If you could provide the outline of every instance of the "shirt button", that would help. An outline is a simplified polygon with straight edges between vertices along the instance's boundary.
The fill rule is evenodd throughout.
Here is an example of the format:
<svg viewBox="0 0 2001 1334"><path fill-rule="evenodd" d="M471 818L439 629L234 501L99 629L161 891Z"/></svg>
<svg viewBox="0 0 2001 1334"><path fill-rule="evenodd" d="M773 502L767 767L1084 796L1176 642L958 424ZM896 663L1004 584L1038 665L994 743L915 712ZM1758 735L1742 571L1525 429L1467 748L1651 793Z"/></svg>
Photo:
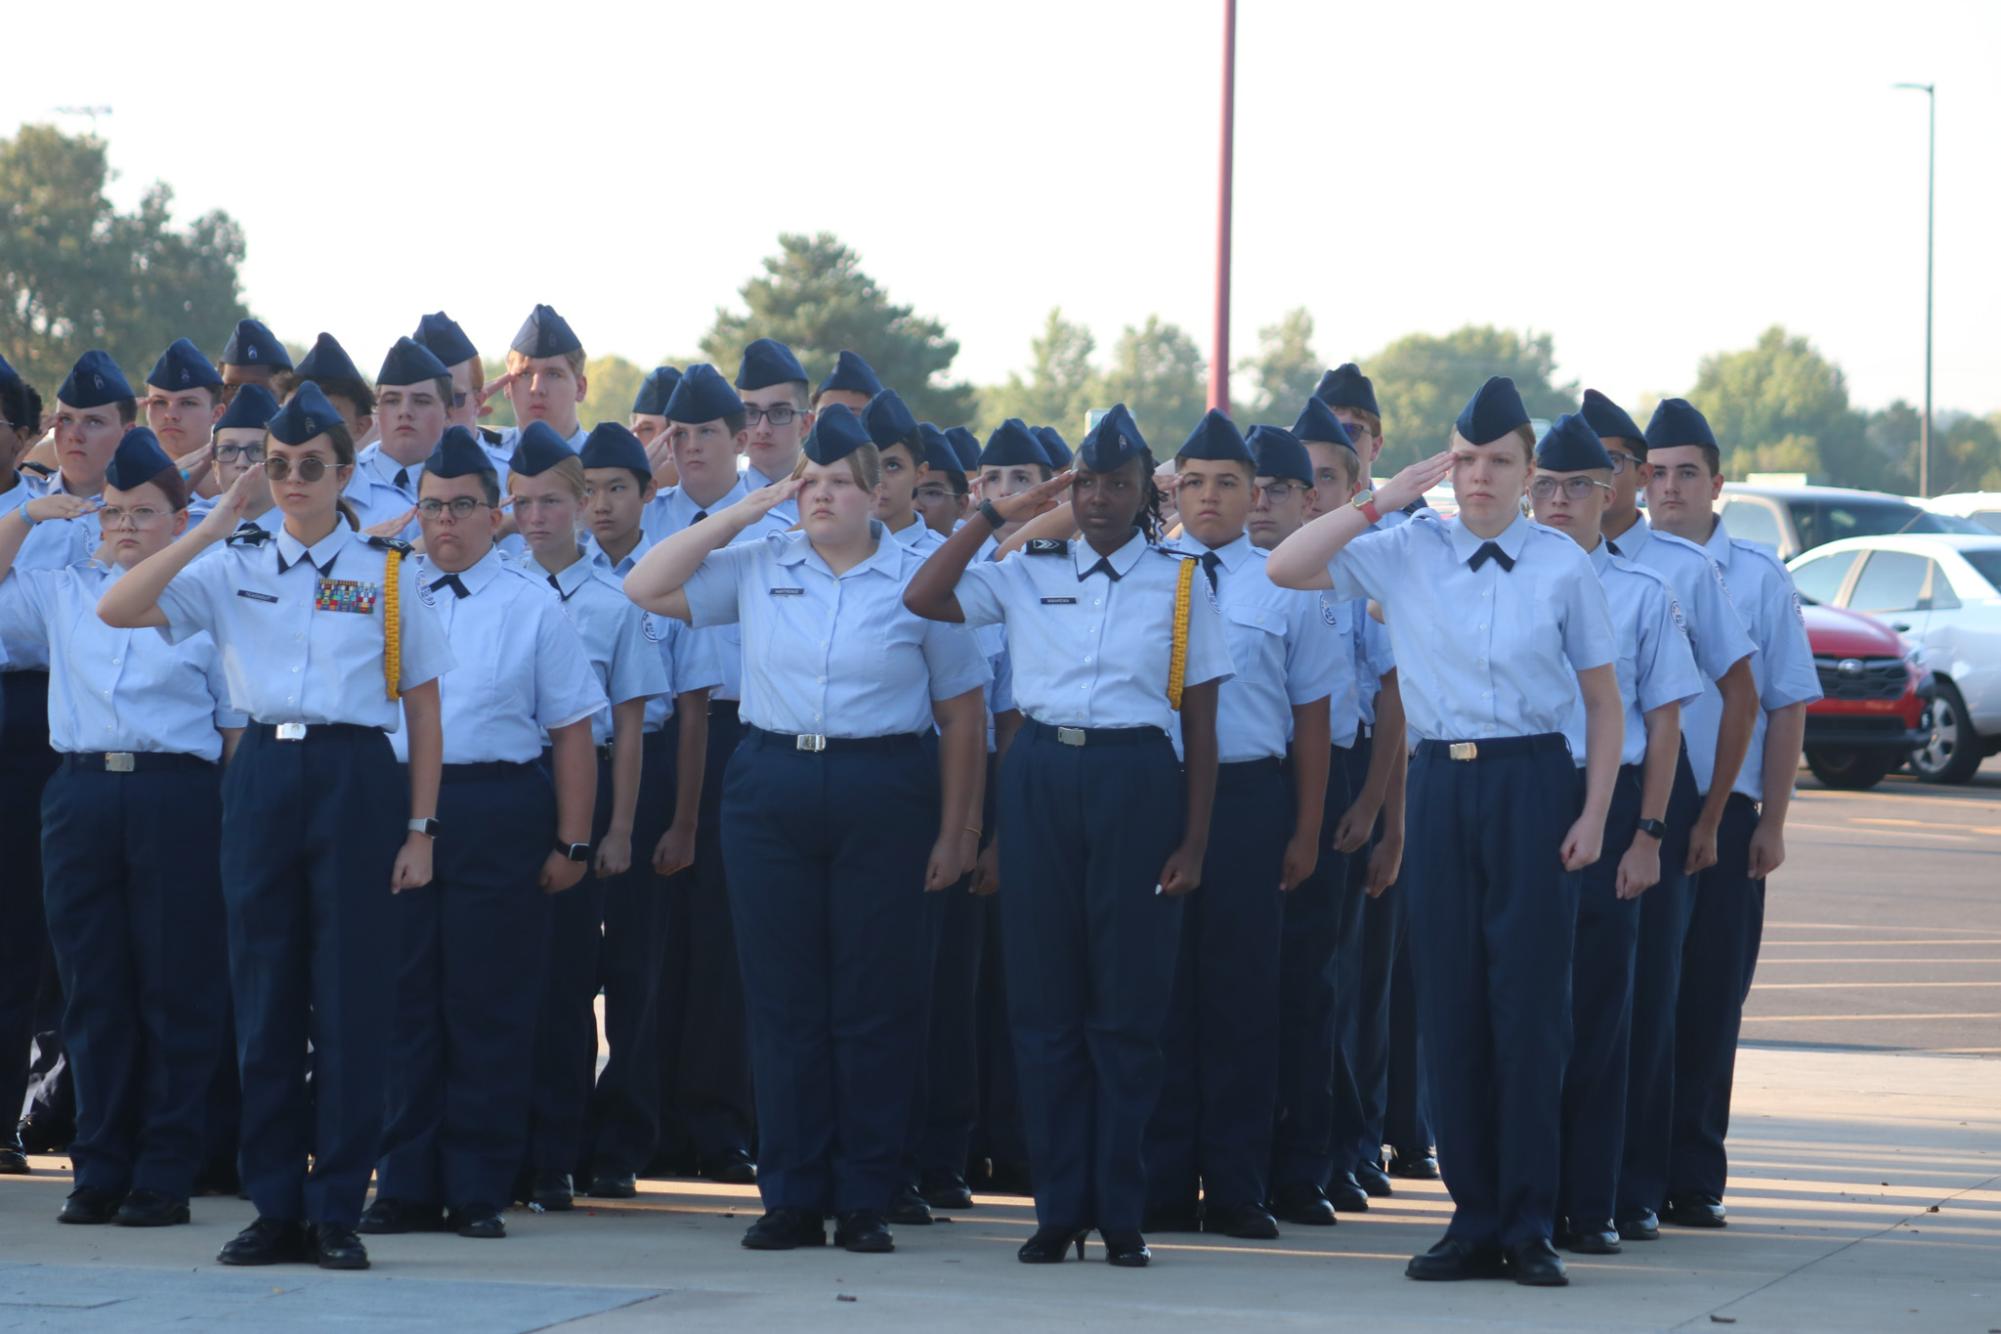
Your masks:
<svg viewBox="0 0 2001 1334"><path fill-rule="evenodd" d="M1100 606L1102 601L1101 599L1093 599L1092 604L1094 606Z"/></svg>
<svg viewBox="0 0 2001 1334"><path fill-rule="evenodd" d="M297 674L299 672L299 668L296 664L289 669L293 674Z"/></svg>

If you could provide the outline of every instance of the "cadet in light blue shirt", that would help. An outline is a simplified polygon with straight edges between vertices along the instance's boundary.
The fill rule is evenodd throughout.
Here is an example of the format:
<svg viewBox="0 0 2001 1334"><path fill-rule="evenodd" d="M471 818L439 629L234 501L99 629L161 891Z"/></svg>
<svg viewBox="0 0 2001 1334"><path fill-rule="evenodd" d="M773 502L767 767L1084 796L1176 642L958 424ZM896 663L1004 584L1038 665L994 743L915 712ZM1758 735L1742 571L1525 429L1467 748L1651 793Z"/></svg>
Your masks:
<svg viewBox="0 0 2001 1334"><path fill-rule="evenodd" d="M924 444L915 418L894 390L885 389L872 399L862 414L863 422L879 452L882 464L882 482L875 500L875 516L898 541L923 556L943 545L944 537L931 529L915 506L916 490L929 476Z"/></svg>
<svg viewBox="0 0 2001 1334"><path fill-rule="evenodd" d="M189 495L189 524L198 523L216 505L218 496L228 491L245 473L255 474L242 510L244 520L274 534L283 523L283 513L276 509L262 475L266 423L280 408L276 398L261 385L240 385L214 428L206 461L189 471L191 485L211 472L216 482L217 496Z"/></svg>
<svg viewBox="0 0 2001 1334"><path fill-rule="evenodd" d="M885 1216L901 1186L913 1095L911 1053L920 1041L929 979L923 894L954 884L973 863L978 837L985 664L966 629L923 621L903 606L903 592L920 560L870 517L880 473L880 455L851 411L832 406L816 419L800 478L763 491L659 543L627 579L627 591L644 607L700 625L738 621L743 627L746 739L730 763L721 822L747 997L758 1103L759 1181L767 1212L743 1239L754 1250L820 1244L824 1214L836 1215L836 1242L855 1252L893 1247ZM803 532L730 545L779 501L797 495ZM939 731L935 768L926 739L934 721Z"/></svg>
<svg viewBox="0 0 2001 1334"><path fill-rule="evenodd" d="M386 355L376 381L376 418L381 438L358 452L354 476L345 494L362 528L379 530L399 520L403 522L381 535L408 539L418 532L414 512L425 462L449 425L453 393L450 369L425 346L408 337L399 339Z"/></svg>
<svg viewBox="0 0 2001 1334"><path fill-rule="evenodd" d="M504 485L507 466L526 426L538 420L549 426L574 449L581 449L588 433L577 414L589 390L586 355L580 340L566 320L548 304L536 304L510 344L504 376L485 391L505 390L518 425L501 431L498 440L485 445Z"/></svg>
<svg viewBox="0 0 2001 1334"><path fill-rule="evenodd" d="M64 1222L154 1225L188 1221L188 1199L202 1155L205 1104L225 1026L225 944L218 858L221 818L219 760L245 721L230 709L214 643L205 634L173 646L152 631L110 628L95 615L100 595L134 563L170 544L185 524L185 482L150 430L128 431L107 469L102 511L108 565L93 560L63 569L10 569L31 524L78 513L89 503L67 493L40 497L0 518L0 645L9 657L27 650L53 667L46 726L61 765L48 782L39 807L48 935L67 1005L63 1029L78 1088L74 1189L60 1216Z"/></svg>
<svg viewBox="0 0 2001 1334"><path fill-rule="evenodd" d="M756 491L791 477L800 459L802 445L813 424L810 383L805 370L789 347L770 338L760 338L746 345L734 383L743 405L747 433L743 445L746 461L742 476L747 490ZM770 513L785 528L798 523L797 501L787 500L774 505Z"/></svg>
<svg viewBox="0 0 2001 1334"><path fill-rule="evenodd" d="M384 1061L393 1011L392 894L421 889L431 878L441 740L436 680L454 664L439 623L401 567L403 547L350 530L336 508L355 456L347 428L317 385L307 381L269 423L264 468L285 523L276 538L255 527L236 534L212 557L197 559L238 526L252 485L241 477L192 534L142 561L105 591L98 613L110 626L158 626L175 642L209 631L222 655L232 703L254 720L225 775L222 863L242 1090L241 1170L259 1219L222 1250L224 1264L257 1265L316 1258L324 1268L364 1268L368 1256L355 1230L380 1144ZM400 724L410 731L407 778L385 734Z"/></svg>

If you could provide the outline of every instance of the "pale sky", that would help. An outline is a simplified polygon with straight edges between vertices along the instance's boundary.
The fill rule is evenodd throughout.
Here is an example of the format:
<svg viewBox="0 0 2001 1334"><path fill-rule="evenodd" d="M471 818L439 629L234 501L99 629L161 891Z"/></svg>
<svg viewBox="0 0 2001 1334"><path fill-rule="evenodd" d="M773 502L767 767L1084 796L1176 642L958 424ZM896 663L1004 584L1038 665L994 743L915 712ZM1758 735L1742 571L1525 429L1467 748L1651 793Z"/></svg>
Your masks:
<svg viewBox="0 0 2001 1334"><path fill-rule="evenodd" d="M537 300L557 305L592 351L644 362L689 350L783 231L833 230L896 299L944 320L962 345L954 374L985 384L1022 365L1047 309L1059 304L1107 343L1154 311L1210 344L1221 0L673 3L240 5L181 12L113 0L80 14L49 3L10 7L0 127L101 103L121 203L158 178L176 189L179 217L222 206L247 229L246 300L292 343L332 330L366 372L422 312L444 307L495 355ZM1371 352L1396 336L1477 322L1553 333L1562 373L1628 401L1689 386L1704 352L1747 345L1772 322L1805 334L1846 370L1858 405L1921 398L1923 366L1925 99L1891 83L1936 81L1939 91L1935 398L1940 408L2001 409L1995 312L2001 311L2001 4L1972 2L1370 3L1240 0L1233 354L1249 353L1258 327L1304 304L1329 363ZM187 331L213 353L227 330Z"/></svg>

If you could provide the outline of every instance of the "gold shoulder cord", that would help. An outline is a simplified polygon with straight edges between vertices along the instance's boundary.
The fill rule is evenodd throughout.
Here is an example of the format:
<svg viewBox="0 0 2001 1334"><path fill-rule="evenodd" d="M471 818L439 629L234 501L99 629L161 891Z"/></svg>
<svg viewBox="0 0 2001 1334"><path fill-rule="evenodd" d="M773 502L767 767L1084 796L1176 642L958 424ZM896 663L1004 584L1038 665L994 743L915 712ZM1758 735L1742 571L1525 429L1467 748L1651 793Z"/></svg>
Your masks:
<svg viewBox="0 0 2001 1334"><path fill-rule="evenodd" d="M385 554L383 598L384 618L384 668L387 698L392 702L400 699L399 687L401 658L400 593L399 568L402 552L391 547Z"/></svg>
<svg viewBox="0 0 2001 1334"><path fill-rule="evenodd" d="M1177 711L1181 708L1183 695L1187 660L1192 583L1196 560L1185 559L1181 562L1175 599L1175 608L1168 691L1171 707Z"/></svg>

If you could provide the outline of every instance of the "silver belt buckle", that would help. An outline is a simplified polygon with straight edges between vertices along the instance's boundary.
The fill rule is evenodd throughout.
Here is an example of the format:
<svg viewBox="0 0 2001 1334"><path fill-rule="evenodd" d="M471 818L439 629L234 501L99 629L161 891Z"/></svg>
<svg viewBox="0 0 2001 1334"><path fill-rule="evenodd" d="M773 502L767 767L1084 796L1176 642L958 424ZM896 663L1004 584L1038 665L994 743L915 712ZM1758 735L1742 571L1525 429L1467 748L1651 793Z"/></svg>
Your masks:
<svg viewBox="0 0 2001 1334"><path fill-rule="evenodd" d="M134 754L127 752L105 753L104 765L106 772L123 773L130 773L135 771L136 766Z"/></svg>
<svg viewBox="0 0 2001 1334"><path fill-rule="evenodd" d="M1086 746L1086 732L1083 728L1063 726L1057 726L1056 731L1056 739L1061 744L1078 747Z"/></svg>
<svg viewBox="0 0 2001 1334"><path fill-rule="evenodd" d="M795 747L798 751L814 753L823 752L826 748L827 739L824 735L814 734L802 734L795 737Z"/></svg>
<svg viewBox="0 0 2001 1334"><path fill-rule="evenodd" d="M1455 761L1476 761L1479 753L1477 744L1472 742L1450 743L1449 750L1449 758Z"/></svg>
<svg viewBox="0 0 2001 1334"><path fill-rule="evenodd" d="M307 726L299 722L288 722L275 725L274 730L275 739L281 741L303 741L307 734Z"/></svg>

